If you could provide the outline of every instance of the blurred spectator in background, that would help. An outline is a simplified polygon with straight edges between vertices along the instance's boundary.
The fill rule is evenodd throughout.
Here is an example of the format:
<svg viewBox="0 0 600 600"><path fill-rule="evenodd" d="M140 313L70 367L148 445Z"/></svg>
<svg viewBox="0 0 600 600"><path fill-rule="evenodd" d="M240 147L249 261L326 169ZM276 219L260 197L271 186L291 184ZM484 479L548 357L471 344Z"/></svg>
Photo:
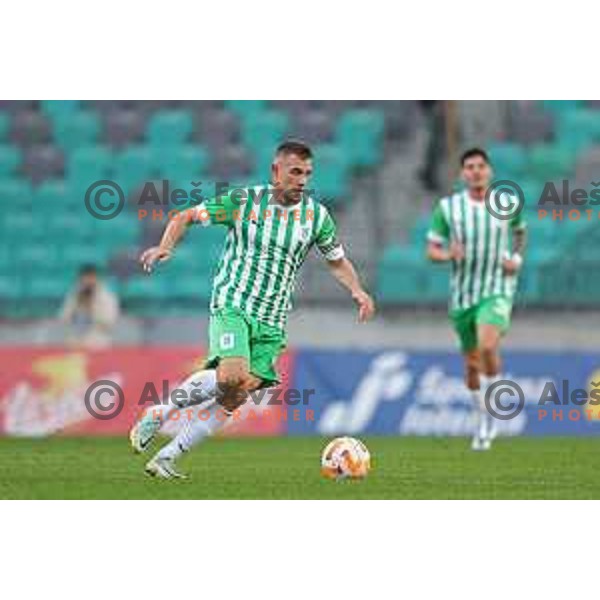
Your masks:
<svg viewBox="0 0 600 600"><path fill-rule="evenodd" d="M105 286L99 278L96 266L92 264L81 267L76 287L66 296L62 309L61 318L67 328L66 341L69 346L88 349L107 348L111 343L111 333L119 317L119 303L116 295Z"/></svg>
<svg viewBox="0 0 600 600"><path fill-rule="evenodd" d="M444 102L433 100L421 100L419 102L425 122L425 128L427 132L427 141L421 169L420 168L419 177L426 190L431 191L437 191L440 189L439 174L439 169L443 160L445 151L445 133Z"/></svg>

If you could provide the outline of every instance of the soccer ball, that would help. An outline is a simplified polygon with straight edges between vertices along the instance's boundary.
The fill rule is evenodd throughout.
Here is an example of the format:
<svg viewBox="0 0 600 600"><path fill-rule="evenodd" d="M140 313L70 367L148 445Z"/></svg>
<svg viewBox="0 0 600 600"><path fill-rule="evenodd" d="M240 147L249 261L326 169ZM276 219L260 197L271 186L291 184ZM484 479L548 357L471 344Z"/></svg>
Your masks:
<svg viewBox="0 0 600 600"><path fill-rule="evenodd" d="M364 443L357 439L350 437L339 437L328 443L322 453L321 460L321 472L324 477L337 480L347 478L358 479L366 477L370 469L370 454Z"/></svg>

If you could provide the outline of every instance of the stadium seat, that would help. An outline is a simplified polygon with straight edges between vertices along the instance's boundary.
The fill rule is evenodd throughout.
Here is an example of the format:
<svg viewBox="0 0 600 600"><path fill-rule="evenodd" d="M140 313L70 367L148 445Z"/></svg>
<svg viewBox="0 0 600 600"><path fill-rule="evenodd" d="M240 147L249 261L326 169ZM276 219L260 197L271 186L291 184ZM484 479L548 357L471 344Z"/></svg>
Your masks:
<svg viewBox="0 0 600 600"><path fill-rule="evenodd" d="M36 243L29 241L28 243L18 245L15 249L14 256L16 261L23 265L27 265L27 271L33 270L36 271L41 270L48 265L54 266L55 263L58 262L58 248L54 245L41 242Z"/></svg>
<svg viewBox="0 0 600 600"><path fill-rule="evenodd" d="M527 172L527 157L525 149L518 144L506 142L508 143L494 143L489 145L488 150L495 174L498 179L515 179L519 184L521 177Z"/></svg>
<svg viewBox="0 0 600 600"><path fill-rule="evenodd" d="M568 176L575 164L575 158L572 153L559 145L549 144L541 144L533 147L529 154L529 164L528 168L531 176L543 181L550 181Z"/></svg>
<svg viewBox="0 0 600 600"><path fill-rule="evenodd" d="M6 275L14 272L14 247L10 247L8 244L0 245L0 276ZM2 231L0 228L0 235L2 235Z"/></svg>
<svg viewBox="0 0 600 600"><path fill-rule="evenodd" d="M120 185L123 190L131 191L138 186L152 179L158 175L158 170L155 166L155 159L153 151L150 147L143 145L128 146L114 157L114 177L116 182Z"/></svg>
<svg viewBox="0 0 600 600"><path fill-rule="evenodd" d="M268 149L272 157L275 147L286 137L290 130L290 123L289 116L285 113L274 110L269 110L255 115L254 118L242 122L242 138L246 146L253 151L262 148Z"/></svg>
<svg viewBox="0 0 600 600"><path fill-rule="evenodd" d="M173 146L156 146L152 148L153 162L161 176L171 180L187 181L186 187L190 188L190 181L198 181L198 175L205 173L209 164L209 158L208 153L204 147L197 145L177 145Z"/></svg>
<svg viewBox="0 0 600 600"><path fill-rule="evenodd" d="M12 178L0 178L0 209L4 210L13 209L17 206L24 206L31 207L32 201L32 189L30 184L26 179Z"/></svg>
<svg viewBox="0 0 600 600"><path fill-rule="evenodd" d="M125 246L135 246L139 239L141 228L141 221L138 220L137 215L133 215L123 212L116 218L106 221L94 220L94 236L110 243L115 250L120 247ZM103 241L99 241L99 245L103 245Z"/></svg>
<svg viewBox="0 0 600 600"><path fill-rule="evenodd" d="M433 303L445 304L448 300L450 289L450 269L443 265L435 265L431 263L425 263L425 286L423 298L428 302Z"/></svg>
<svg viewBox="0 0 600 600"><path fill-rule="evenodd" d="M255 118L259 114L267 109L267 101L263 100L229 100L225 102L225 106L244 120L250 120Z"/></svg>
<svg viewBox="0 0 600 600"><path fill-rule="evenodd" d="M571 136L583 139L587 138L591 144L600 142L600 116L596 110L590 109L577 109L563 112L560 117L559 128L559 134L567 139Z"/></svg>
<svg viewBox="0 0 600 600"><path fill-rule="evenodd" d="M351 110L343 114L338 122L336 141L350 153L353 165L360 167L373 167L381 161L383 150L383 137L385 120L381 110Z"/></svg>
<svg viewBox="0 0 600 600"><path fill-rule="evenodd" d="M112 171L113 155L105 146L90 146L76 149L69 155L69 161L67 169L67 176L74 184L78 184L78 188L82 186L84 190L95 181L110 178Z"/></svg>
<svg viewBox="0 0 600 600"><path fill-rule="evenodd" d="M189 302L195 303L200 308L208 303L210 296L212 283L209 277L199 273L188 273L186 277L181 277L172 281L172 295L176 298Z"/></svg>
<svg viewBox="0 0 600 600"><path fill-rule="evenodd" d="M71 191L67 183L61 178L56 180L47 180L38 186L33 192L33 206L34 210L43 210L47 207L66 207L71 205L70 198Z"/></svg>
<svg viewBox="0 0 600 600"><path fill-rule="evenodd" d="M377 275L377 291L383 304L410 303L424 297L427 291L428 281L428 275L424 268L426 264L423 253L413 246L390 245L385 249L378 266Z"/></svg>
<svg viewBox="0 0 600 600"><path fill-rule="evenodd" d="M159 301L166 300L172 297L173 291L173 282L167 277L157 272L151 277L141 275L133 277L123 286L123 293L126 300L140 301L145 302L149 300L154 301Z"/></svg>
<svg viewBox="0 0 600 600"><path fill-rule="evenodd" d="M147 135L148 141L153 145L166 146L170 147L181 144L185 144L191 137L193 130L193 120L191 114L185 111L160 111L153 116L148 124Z"/></svg>
<svg viewBox="0 0 600 600"><path fill-rule="evenodd" d="M23 286L21 277L16 272L11 274L0 274L0 306L4 304L8 300L13 302L20 299L23 295ZM3 306L3 308L3 314L5 311Z"/></svg>
<svg viewBox="0 0 600 600"><path fill-rule="evenodd" d="M349 159L348 155L342 147L333 144L314 147L315 166L316 165L313 177L310 183L310 187L315 189L317 195L322 196L324 201L334 201L343 197L348 192L349 184Z"/></svg>
<svg viewBox="0 0 600 600"><path fill-rule="evenodd" d="M53 119L57 119L64 120L80 109L81 102L77 100L42 100L40 104L43 112Z"/></svg>
<svg viewBox="0 0 600 600"><path fill-rule="evenodd" d="M0 176L8 176L16 173L21 162L21 153L15 146L3 145L0 148Z"/></svg>
<svg viewBox="0 0 600 600"><path fill-rule="evenodd" d="M39 275L35 277L27 280L24 284L25 291L29 296L57 302L64 298L69 288L65 285L66 281L53 275Z"/></svg>
<svg viewBox="0 0 600 600"><path fill-rule="evenodd" d="M9 133L10 129L11 120L9 114L4 112L0 112L0 143L4 143L8 138Z"/></svg>
<svg viewBox="0 0 600 600"><path fill-rule="evenodd" d="M73 112L66 118L56 119L54 123L54 136L57 142L62 148L70 151L79 147L94 145L99 141L100 135L100 120L96 113L88 111Z"/></svg>

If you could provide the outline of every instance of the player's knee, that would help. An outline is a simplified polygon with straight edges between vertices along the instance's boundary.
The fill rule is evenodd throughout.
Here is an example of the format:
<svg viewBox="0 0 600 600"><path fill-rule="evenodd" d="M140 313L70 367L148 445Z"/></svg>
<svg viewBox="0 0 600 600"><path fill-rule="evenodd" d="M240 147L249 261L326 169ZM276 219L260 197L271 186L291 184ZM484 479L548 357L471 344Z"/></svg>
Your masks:
<svg viewBox="0 0 600 600"><path fill-rule="evenodd" d="M245 382L249 376L248 370L244 364L235 362L237 363L221 363L217 368L217 380L218 384L222 389L236 391L242 390Z"/></svg>
<svg viewBox="0 0 600 600"><path fill-rule="evenodd" d="M497 349L496 343L493 340L489 341L483 340L480 345L480 351L482 363L486 365L495 360Z"/></svg>

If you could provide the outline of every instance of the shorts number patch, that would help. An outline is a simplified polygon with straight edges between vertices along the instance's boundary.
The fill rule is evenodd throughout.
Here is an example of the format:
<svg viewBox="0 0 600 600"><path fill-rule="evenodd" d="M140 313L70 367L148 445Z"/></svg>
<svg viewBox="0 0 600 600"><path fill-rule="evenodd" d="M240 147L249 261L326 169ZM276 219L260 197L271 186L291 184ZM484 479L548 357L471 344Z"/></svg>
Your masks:
<svg viewBox="0 0 600 600"><path fill-rule="evenodd" d="M233 348L235 343L235 337L234 333L225 333L221 335L220 341L220 345L221 349L225 350L229 350Z"/></svg>

